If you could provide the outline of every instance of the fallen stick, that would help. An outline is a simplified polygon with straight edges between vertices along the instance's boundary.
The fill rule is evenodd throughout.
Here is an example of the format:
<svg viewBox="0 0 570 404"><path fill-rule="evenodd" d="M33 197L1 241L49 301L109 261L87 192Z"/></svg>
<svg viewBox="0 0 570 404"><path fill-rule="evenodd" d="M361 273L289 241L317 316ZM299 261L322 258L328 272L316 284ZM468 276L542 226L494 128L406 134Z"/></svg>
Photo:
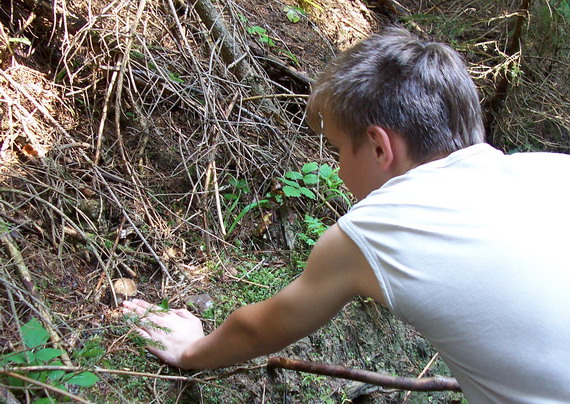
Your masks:
<svg viewBox="0 0 570 404"><path fill-rule="evenodd" d="M452 391L461 392L457 379L440 376L420 379L393 376L385 374L364 370L348 368L339 366L284 358L280 357L273 357L269 359L267 366L270 369L280 368L346 379L353 380L395 389L415 391Z"/></svg>

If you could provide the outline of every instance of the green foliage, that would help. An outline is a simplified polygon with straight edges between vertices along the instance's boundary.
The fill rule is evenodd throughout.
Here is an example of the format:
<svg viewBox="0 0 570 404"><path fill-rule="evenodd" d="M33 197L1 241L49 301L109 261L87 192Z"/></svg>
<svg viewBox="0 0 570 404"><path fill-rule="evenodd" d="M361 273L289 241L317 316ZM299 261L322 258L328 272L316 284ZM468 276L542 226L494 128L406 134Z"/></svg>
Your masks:
<svg viewBox="0 0 570 404"><path fill-rule="evenodd" d="M237 179L234 177L230 177L228 186L229 192L224 193L223 196L225 203L225 209L226 213L224 219L224 224L226 228L226 234L230 235L246 214L252 210L261 207L266 206L271 203L269 199L263 199L254 201L240 208L244 197L250 194L250 189L248 186L246 181L242 179Z"/></svg>
<svg viewBox="0 0 570 404"><path fill-rule="evenodd" d="M307 197L316 201L317 197L314 191L315 186L319 187L318 192L322 193L326 201L336 197L342 197L349 207L351 203L349 196L341 189L343 183L338 174L338 168L334 169L327 164L320 165L314 161L303 165L300 171L289 171L279 180L284 184L283 191L286 197Z"/></svg>
<svg viewBox="0 0 570 404"><path fill-rule="evenodd" d="M557 12L570 23L570 1L568 0L550 0L551 4L555 7L556 12Z"/></svg>
<svg viewBox="0 0 570 404"><path fill-rule="evenodd" d="M216 285L215 289L219 294L212 299L216 302L201 314L204 318L215 321L216 325L220 325L223 320L232 312L238 308L245 305L262 301L270 298L294 280L300 274L300 269L293 265L256 265L260 257L248 255L241 255L239 261L239 265L235 268L237 272L234 276L235 282L228 282L223 276L219 279L215 279Z"/></svg>
<svg viewBox="0 0 570 404"><path fill-rule="evenodd" d="M319 183L319 177L315 173L318 169L318 164L315 162L304 164L300 171L289 171L285 173L285 176L280 178L280 181L284 184L283 191L286 197L300 197L304 196L314 200L316 197L315 193L308 187Z"/></svg>
<svg viewBox="0 0 570 404"><path fill-rule="evenodd" d="M246 31L257 38L259 42L264 43L270 46L275 46L275 43L271 37L267 34L267 30L265 28L255 25L253 26L248 26L246 27Z"/></svg>
<svg viewBox="0 0 570 404"><path fill-rule="evenodd" d="M158 305L162 310L167 311L169 310L170 306L169 307L169 302L167 298L163 298L160 304Z"/></svg>
<svg viewBox="0 0 570 404"><path fill-rule="evenodd" d="M306 228L306 232L299 234L299 238L303 241L309 246L313 246L320 237L328 228L320 219L313 217L309 215L305 215L304 222Z"/></svg>
<svg viewBox="0 0 570 404"><path fill-rule="evenodd" d="M538 18L536 23L540 32L546 35L542 38L546 40L546 43L550 43L556 47L563 48L568 48L568 37L570 34L570 1L566 0L550 0L545 2L541 2L537 11ZM547 47L542 46L542 49L549 49Z"/></svg>
<svg viewBox="0 0 570 404"><path fill-rule="evenodd" d="M260 26L256 25L250 25L249 21L242 14L238 14L239 19L247 26L245 28L248 33L256 38L259 42L263 44L267 44L270 48L274 48L277 52L282 54L289 59L298 67L300 67L300 63L298 58L291 52L285 49L277 47L275 42L269 35L266 29ZM291 14L288 11L287 15L289 19L293 22L292 20L296 19L293 13L297 13L297 17L303 10L293 6Z"/></svg>
<svg viewBox="0 0 570 404"><path fill-rule="evenodd" d="M342 187L343 182L338 175L338 169L334 169L328 164L319 165L315 162L310 162L303 165L300 170L290 170L278 179L282 186L282 192L268 192L263 199L259 199L244 205L244 200L252 200L251 191L245 180L231 177L223 188L227 191L222 194L224 205L224 224L226 228L226 235L229 236L248 213L255 209L278 205L282 205L287 198L306 198L316 201L320 194L321 200L328 201L336 197L342 198L346 202L347 206L351 206L351 199ZM320 222L316 224L317 219L307 215L304 222L308 232L300 237L309 245L313 245L315 241L315 235L317 239L327 227Z"/></svg>
<svg viewBox="0 0 570 404"><path fill-rule="evenodd" d="M56 366L63 366L63 364L58 358L65 353L63 350L46 347L43 346L49 341L49 334L36 318L32 318L30 321L21 327L22 339L23 344L26 350L7 354L0 357L0 366L5 366L10 365L16 373L18 370L18 366L43 366L47 365ZM30 372L27 376L40 382L51 384L60 389L67 390L66 385L72 385L80 387L91 387L99 380L98 376L90 372L85 371L77 374L59 370L50 370L48 371ZM24 382L16 378L8 377L8 385L14 387L25 387ZM80 357L89 353L93 353L95 347L91 346L90 350L80 351L76 352L76 356ZM47 398L39 398L33 403L40 403L53 402ZM99 345L99 352L103 349Z"/></svg>
<svg viewBox="0 0 570 404"><path fill-rule="evenodd" d="M286 6L283 10L286 14L287 17L290 22L294 23L298 23L301 19L302 17L306 17L306 12L303 8L294 6Z"/></svg>

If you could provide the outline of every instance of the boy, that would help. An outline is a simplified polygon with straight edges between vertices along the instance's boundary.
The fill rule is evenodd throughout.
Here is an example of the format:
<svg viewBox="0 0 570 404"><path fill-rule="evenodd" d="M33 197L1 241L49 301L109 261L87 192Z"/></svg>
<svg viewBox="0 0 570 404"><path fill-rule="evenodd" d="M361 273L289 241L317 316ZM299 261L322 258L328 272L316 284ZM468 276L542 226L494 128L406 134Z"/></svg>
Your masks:
<svg viewBox="0 0 570 404"><path fill-rule="evenodd" d="M570 171L570 156L541 153L506 156L484 143L484 132L477 91L459 55L446 45L417 39L404 30L394 28L361 42L335 59L320 77L309 100L308 115L312 128L323 132L339 153L340 177L360 201L319 239L312 252L302 275L270 300L237 309L218 329L204 337L200 321L186 310L172 310L163 315L149 314L148 319L171 330L169 334L145 327L138 332L163 344L166 350L148 349L173 366L196 369L224 366L276 351L320 328L356 295L373 298L419 330L435 346L456 377L469 401L480 403L493 402L570 402L570 292L570 266L567 254L570 223L570 183L565 177ZM139 299L124 303L126 312L145 313L153 306Z"/></svg>

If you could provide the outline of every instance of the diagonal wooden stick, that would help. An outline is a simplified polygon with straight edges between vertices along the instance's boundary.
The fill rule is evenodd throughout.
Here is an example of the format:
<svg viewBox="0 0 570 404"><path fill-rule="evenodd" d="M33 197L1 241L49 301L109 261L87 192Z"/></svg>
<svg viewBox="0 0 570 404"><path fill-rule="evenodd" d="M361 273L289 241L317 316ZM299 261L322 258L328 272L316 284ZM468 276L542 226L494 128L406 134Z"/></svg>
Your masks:
<svg viewBox="0 0 570 404"><path fill-rule="evenodd" d="M461 392L458 382L454 378L442 377L434 377L419 379L393 376L385 374L364 370L348 368L339 366L305 361L288 359L280 357L273 357L269 359L267 366L270 369L280 368L346 379L403 390L418 391L452 391Z"/></svg>

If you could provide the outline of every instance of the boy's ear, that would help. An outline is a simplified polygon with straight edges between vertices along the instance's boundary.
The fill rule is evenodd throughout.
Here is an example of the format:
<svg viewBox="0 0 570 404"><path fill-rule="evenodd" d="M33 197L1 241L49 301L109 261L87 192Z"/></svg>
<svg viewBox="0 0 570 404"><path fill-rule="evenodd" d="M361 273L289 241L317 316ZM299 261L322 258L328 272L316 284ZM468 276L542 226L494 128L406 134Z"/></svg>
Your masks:
<svg viewBox="0 0 570 404"><path fill-rule="evenodd" d="M390 132L379 126L376 125L368 127L367 131L367 135L371 143L373 149L374 155L383 170L390 169L393 164L396 157L397 150L396 149L397 146L394 141L393 136Z"/></svg>

